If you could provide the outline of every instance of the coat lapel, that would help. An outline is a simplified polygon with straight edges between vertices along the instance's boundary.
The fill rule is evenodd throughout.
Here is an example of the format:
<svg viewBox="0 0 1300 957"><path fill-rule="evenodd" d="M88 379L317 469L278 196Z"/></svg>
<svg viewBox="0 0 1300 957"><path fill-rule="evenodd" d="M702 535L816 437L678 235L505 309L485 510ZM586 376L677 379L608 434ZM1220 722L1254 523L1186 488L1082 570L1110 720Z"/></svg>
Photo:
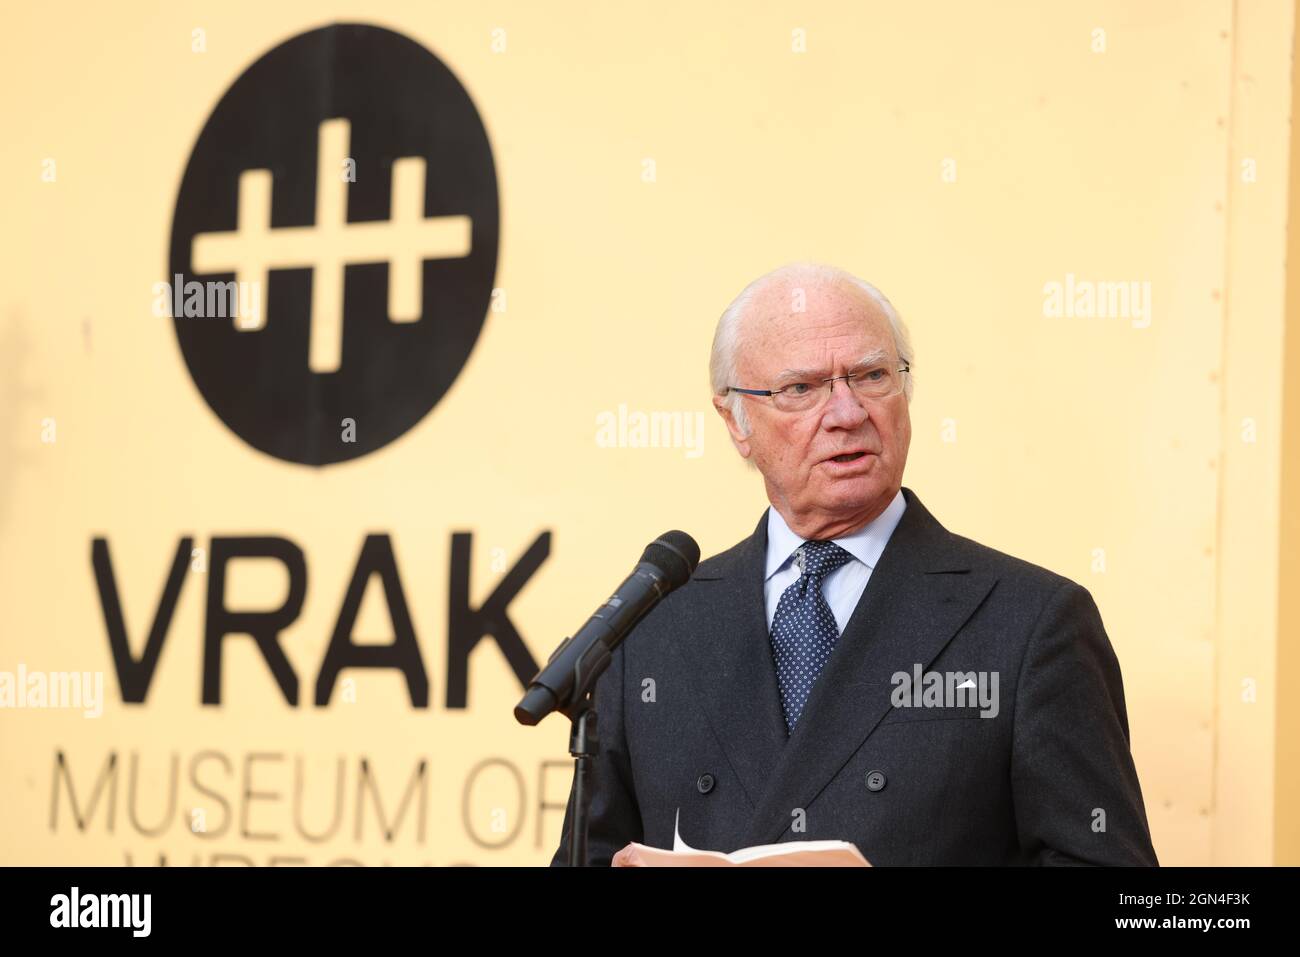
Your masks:
<svg viewBox="0 0 1300 957"><path fill-rule="evenodd" d="M742 846L775 842L789 829L795 808L807 808L865 741L891 706L892 674L911 671L916 662L926 669L989 593L997 579L994 573L974 569L965 548L931 516L911 490L902 488L908 506L871 575L866 588L813 689L793 735L775 751L776 762L761 771L768 784L742 837ZM745 636L766 651L767 681L759 682L754 664L744 665L745 682L719 689L718 701L742 702L756 699L723 697L734 693L771 694L782 739L785 735L776 696L775 674L768 647L760 568L757 599L749 586L732 590L755 602L761 616L757 627L750 621ZM774 753L768 747L743 747L747 760L758 761ZM729 745L743 738L737 719L724 726ZM767 706L756 706L760 725L770 723ZM732 638L727 650L740 651Z"/></svg>

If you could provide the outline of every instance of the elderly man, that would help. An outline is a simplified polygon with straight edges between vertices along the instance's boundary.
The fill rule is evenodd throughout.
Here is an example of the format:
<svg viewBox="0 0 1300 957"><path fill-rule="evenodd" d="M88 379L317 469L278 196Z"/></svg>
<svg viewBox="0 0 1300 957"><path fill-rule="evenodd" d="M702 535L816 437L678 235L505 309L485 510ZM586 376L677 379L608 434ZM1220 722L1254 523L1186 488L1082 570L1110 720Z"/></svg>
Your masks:
<svg viewBox="0 0 1300 957"><path fill-rule="evenodd" d="M902 481L910 439L913 352L902 320L878 289L840 270L798 263L775 271L749 285L719 318L711 361L713 401L739 453L762 474L770 505L747 540L699 565L691 580L659 604L616 651L596 690L600 741L589 827L591 864L623 863L628 842L672 848L675 829L691 847L723 851L783 841L840 839L855 844L872 864L1156 864L1129 738L1120 668L1089 591L1066 578L947 531ZM572 798L553 865L565 864Z"/></svg>

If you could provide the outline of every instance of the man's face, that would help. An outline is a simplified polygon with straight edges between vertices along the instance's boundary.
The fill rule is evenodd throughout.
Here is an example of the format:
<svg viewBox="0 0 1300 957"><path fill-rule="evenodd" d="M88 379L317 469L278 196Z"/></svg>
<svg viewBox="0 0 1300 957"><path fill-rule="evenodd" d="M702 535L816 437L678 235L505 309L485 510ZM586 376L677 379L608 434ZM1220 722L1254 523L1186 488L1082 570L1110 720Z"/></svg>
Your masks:
<svg viewBox="0 0 1300 957"><path fill-rule="evenodd" d="M908 404L903 393L882 399L863 398L840 380L823 403L805 412L778 411L770 397L742 396L752 430L747 437L741 434L720 396L714 400L741 455L753 461L765 479L769 499L796 533L805 538L831 539L858 529L881 513L900 488L911 434ZM883 349L889 364L899 367L889 323L880 306L866 293L852 286L774 283L762 291L741 321L736 387L776 390L792 377L784 373L802 369L801 381L814 381L851 372L870 353ZM794 312L798 290L803 295L803 312ZM833 461L846 453L863 453L848 461Z"/></svg>

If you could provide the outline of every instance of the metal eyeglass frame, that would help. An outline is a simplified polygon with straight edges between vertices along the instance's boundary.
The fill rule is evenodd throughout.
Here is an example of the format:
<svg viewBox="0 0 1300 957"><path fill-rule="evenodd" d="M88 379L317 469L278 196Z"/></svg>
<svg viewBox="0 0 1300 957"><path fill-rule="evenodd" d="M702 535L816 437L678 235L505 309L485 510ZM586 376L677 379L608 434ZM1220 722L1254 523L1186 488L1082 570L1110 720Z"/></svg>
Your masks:
<svg viewBox="0 0 1300 957"><path fill-rule="evenodd" d="M778 390L759 390L728 386L726 391L751 395L772 397L799 383L793 383ZM832 384L825 395L833 394L834 382L843 378L848 385L848 380L866 373L851 373L844 375L825 378L817 381L824 383L828 382ZM876 398L889 398L905 391L905 384L900 377L900 390ZM896 371L901 375L910 373L910 363L902 363L902 367Z"/></svg>

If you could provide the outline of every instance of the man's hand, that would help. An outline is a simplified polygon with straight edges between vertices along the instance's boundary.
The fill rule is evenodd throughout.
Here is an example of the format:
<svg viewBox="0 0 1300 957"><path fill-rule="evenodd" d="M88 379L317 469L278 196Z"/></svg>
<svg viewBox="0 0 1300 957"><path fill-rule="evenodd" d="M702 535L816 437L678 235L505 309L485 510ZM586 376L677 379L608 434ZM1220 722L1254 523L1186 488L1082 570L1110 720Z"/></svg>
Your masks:
<svg viewBox="0 0 1300 957"><path fill-rule="evenodd" d="M642 867L646 866L641 859L633 843L630 843L615 853L609 865L612 867Z"/></svg>

